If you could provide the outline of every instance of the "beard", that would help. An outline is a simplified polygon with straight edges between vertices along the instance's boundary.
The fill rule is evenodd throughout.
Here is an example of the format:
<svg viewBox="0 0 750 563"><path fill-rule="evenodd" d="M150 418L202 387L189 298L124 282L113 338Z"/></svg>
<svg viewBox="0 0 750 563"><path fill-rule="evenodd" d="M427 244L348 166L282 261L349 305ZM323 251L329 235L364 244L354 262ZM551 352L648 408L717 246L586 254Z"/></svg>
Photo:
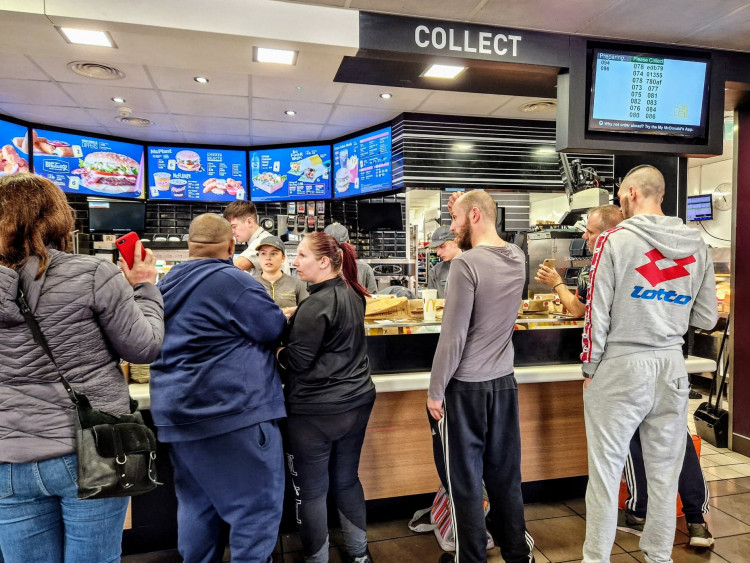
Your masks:
<svg viewBox="0 0 750 563"><path fill-rule="evenodd" d="M455 240L457 245L462 251L466 251L471 249L472 247L471 239L473 230L472 224L468 220L468 213L467 216L467 221L464 227L460 229L455 232L456 236Z"/></svg>

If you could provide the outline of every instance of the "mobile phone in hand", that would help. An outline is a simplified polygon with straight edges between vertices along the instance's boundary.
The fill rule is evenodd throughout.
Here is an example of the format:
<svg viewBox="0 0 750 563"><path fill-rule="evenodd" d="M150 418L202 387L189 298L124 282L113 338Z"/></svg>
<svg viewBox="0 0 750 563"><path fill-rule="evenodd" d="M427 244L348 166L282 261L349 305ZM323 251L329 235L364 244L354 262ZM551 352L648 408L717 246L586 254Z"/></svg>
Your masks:
<svg viewBox="0 0 750 563"><path fill-rule="evenodd" d="M556 259L546 259L542 262L544 266L552 269L555 269L556 263Z"/></svg>
<svg viewBox="0 0 750 563"><path fill-rule="evenodd" d="M136 232L131 232L119 238L115 241L116 247L130 269L133 269L136 242L140 240ZM145 261L147 254L146 249L142 247L141 250L141 259Z"/></svg>

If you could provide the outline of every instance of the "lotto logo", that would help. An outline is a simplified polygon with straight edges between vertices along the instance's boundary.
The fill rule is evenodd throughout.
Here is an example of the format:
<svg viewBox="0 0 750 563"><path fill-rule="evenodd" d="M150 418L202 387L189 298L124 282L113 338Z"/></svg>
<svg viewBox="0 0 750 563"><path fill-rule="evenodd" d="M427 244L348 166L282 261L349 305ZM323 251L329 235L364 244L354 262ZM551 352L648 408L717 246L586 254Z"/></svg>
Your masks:
<svg viewBox="0 0 750 563"><path fill-rule="evenodd" d="M635 269L654 287L661 283L690 275L690 273L684 266L695 262L696 260L694 256L674 260L675 265L661 269L655 263L665 258L656 248L646 253L650 261L646 264Z"/></svg>
<svg viewBox="0 0 750 563"><path fill-rule="evenodd" d="M663 301L680 305L686 305L693 299L688 295L680 295L673 291L666 291L662 289L657 290L653 289L644 290L643 286L635 286L630 296L637 299Z"/></svg>

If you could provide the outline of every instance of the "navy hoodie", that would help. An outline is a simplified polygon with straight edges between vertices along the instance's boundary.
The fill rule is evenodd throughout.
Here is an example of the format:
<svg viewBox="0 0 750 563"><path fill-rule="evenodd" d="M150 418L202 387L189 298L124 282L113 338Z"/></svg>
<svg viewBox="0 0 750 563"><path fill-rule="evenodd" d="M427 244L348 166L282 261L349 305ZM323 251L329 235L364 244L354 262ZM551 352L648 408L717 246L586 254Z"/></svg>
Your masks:
<svg viewBox="0 0 750 563"><path fill-rule="evenodd" d="M161 441L174 442L207 438L285 416L284 398L274 356L275 350L287 322L281 310L270 298L262 285L245 272L235 267L230 260L212 259L199 259L184 262L172 268L158 285L164 298L165 336L160 356L151 366L150 390L152 415Z"/></svg>

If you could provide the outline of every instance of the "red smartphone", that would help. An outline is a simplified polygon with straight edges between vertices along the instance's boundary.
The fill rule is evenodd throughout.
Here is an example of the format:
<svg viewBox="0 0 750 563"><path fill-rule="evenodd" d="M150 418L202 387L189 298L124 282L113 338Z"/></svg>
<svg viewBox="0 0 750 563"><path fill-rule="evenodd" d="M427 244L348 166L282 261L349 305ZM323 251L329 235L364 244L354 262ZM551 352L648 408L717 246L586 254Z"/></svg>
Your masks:
<svg viewBox="0 0 750 563"><path fill-rule="evenodd" d="M119 238L115 242L116 246L121 256L122 256L129 268L133 268L136 242L140 240L136 232L131 232ZM145 260L147 255L146 250L142 246L141 259Z"/></svg>

